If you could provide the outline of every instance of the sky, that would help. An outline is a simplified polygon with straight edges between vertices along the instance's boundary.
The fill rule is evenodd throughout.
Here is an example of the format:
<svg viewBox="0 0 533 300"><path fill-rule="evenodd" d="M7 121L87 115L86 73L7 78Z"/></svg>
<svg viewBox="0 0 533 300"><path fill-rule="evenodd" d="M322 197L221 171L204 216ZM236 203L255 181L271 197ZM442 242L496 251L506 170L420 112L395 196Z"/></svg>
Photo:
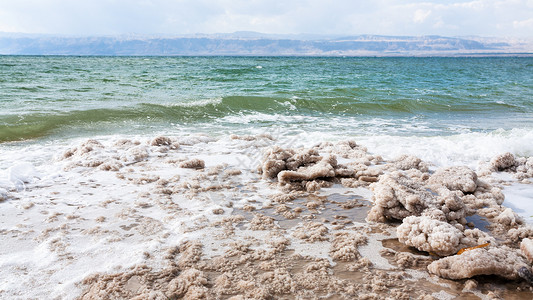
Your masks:
<svg viewBox="0 0 533 300"><path fill-rule="evenodd" d="M252 31L275 34L297 34L301 33L347 35L369 34L386 35L421 35L514 37L533 38L533 0L428 0L424 1L412 0L227 0L36 0L0 0L0 32L33 33L71 35L121 35L128 34L171 35L202 33L229 33L239 31Z"/></svg>

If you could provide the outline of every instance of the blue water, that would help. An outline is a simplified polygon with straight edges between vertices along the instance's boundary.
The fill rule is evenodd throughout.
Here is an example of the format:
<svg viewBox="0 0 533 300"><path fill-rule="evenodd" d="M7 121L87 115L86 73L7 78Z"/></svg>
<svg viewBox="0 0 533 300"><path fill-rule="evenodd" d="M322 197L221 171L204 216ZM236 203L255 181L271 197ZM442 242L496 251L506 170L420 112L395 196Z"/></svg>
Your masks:
<svg viewBox="0 0 533 300"><path fill-rule="evenodd" d="M190 130L210 132L244 132L259 128L280 127L290 129L361 135L368 134L413 135L424 136L447 135L469 132L490 132L500 129L533 129L533 58L325 58L247 57L84 57L0 56L0 142L59 139L83 136L115 134L141 134L165 130L171 132Z"/></svg>

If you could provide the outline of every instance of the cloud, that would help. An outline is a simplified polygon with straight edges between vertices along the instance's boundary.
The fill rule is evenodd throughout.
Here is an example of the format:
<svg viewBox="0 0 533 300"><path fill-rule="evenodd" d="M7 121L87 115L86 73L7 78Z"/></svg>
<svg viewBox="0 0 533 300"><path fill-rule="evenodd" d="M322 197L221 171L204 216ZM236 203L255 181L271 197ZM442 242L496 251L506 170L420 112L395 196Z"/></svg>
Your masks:
<svg viewBox="0 0 533 300"><path fill-rule="evenodd" d="M417 9L414 13L413 21L416 23L422 23L428 18L431 13L431 10L429 10Z"/></svg>
<svg viewBox="0 0 533 300"><path fill-rule="evenodd" d="M514 21L513 24L514 27L519 29L523 29L524 28L533 32L533 18L528 18L530 19L519 21Z"/></svg>
<svg viewBox="0 0 533 300"><path fill-rule="evenodd" d="M34 33L70 34L81 35L138 33L143 34L172 34L229 32L246 30L270 33L370 34L399 35L426 35L430 34L447 35L532 36L530 21L533 12L533 0L406 0L376 0L372 1L352 0L296 0L292 1L280 0L102 0L82 1L60 0L20 0L14 1L0 0L0 30Z"/></svg>

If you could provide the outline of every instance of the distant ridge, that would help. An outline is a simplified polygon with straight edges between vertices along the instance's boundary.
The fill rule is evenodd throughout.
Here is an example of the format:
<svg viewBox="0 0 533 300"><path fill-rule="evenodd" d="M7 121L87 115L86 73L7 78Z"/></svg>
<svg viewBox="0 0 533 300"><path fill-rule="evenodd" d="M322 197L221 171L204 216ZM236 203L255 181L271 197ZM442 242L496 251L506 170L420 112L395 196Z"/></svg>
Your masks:
<svg viewBox="0 0 533 300"><path fill-rule="evenodd" d="M177 36L148 36L134 35L86 37L20 34L0 33L0 54L5 55L98 55L123 56L219 55L268 56L421 56L528 55L533 55L533 43L528 40L470 37L412 36L380 36L376 35L336 36L325 36L308 34L296 35L287 35L265 34L254 32L234 32L236 33L200 34Z"/></svg>

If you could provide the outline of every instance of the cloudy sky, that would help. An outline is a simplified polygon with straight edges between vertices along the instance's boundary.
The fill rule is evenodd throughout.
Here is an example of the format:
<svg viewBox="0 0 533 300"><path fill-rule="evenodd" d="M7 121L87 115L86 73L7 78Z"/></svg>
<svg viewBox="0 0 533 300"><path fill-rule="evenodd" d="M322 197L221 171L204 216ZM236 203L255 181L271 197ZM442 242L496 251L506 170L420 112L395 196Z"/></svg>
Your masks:
<svg viewBox="0 0 533 300"><path fill-rule="evenodd" d="M294 34L301 33L332 34L434 35L457 36L464 35L526 37L533 37L533 0L328 0L83 0L0 0L0 32L11 32L81 35L154 34L225 33L239 31L254 31L266 33Z"/></svg>

